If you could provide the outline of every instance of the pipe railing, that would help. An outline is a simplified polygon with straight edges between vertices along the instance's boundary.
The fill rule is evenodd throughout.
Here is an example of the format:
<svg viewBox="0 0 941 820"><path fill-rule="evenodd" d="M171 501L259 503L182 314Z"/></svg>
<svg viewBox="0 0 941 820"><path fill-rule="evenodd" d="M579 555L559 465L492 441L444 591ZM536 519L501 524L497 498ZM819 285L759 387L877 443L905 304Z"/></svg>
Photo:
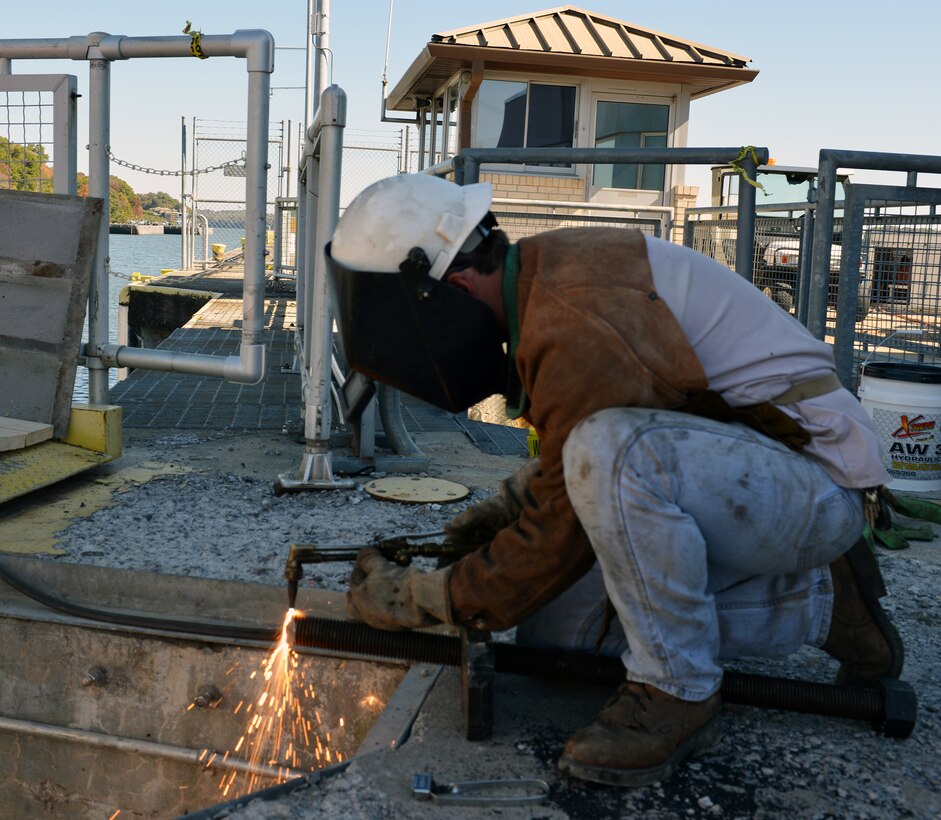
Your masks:
<svg viewBox="0 0 941 820"><path fill-rule="evenodd" d="M482 163L504 163L522 165L553 163L578 164L699 165L735 164L748 179L754 180L758 165L767 163L769 155L767 147L744 152L739 148L465 148L460 155L461 162L455 171L459 185L478 182ZM738 228L736 240L736 271L748 281L752 281L755 219L755 186L742 184L737 208Z"/></svg>
<svg viewBox="0 0 941 820"><path fill-rule="evenodd" d="M905 172L907 184L913 188L919 173L941 173L941 156L855 151L839 149L820 149L818 168L817 203L811 267L807 327L815 337L822 340L826 335L827 306L832 239L836 201L837 170L841 169L895 171Z"/></svg>
<svg viewBox="0 0 941 820"><path fill-rule="evenodd" d="M244 272L242 333L239 356L209 356L130 347L109 343L108 290L108 222L102 221L89 299L89 336L84 352L89 374L89 401L106 404L108 391L107 367L130 367L220 377L237 383L256 384L265 374L265 351L263 341L268 122L270 79L273 69L274 41L268 32L261 30L239 30L230 35L202 35L200 45L203 56L245 58L248 75ZM0 40L0 60L27 59L65 59L89 61L89 194L104 199L104 213L108 213L110 164L110 71L112 62L134 58L193 57L189 36L132 37L96 32L83 37L12 40Z"/></svg>

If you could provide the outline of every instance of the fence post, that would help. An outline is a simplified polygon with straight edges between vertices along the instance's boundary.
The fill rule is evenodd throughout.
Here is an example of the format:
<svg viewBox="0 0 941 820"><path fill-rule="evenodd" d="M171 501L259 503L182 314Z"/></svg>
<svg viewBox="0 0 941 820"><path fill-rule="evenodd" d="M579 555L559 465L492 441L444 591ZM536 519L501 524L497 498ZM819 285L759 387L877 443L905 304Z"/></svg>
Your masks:
<svg viewBox="0 0 941 820"><path fill-rule="evenodd" d="M753 152L749 151L740 163L744 178L739 187L738 214L738 227L736 239L736 272L749 282L753 282L754 258L755 212L756 187L748 181L755 179L757 167L753 157Z"/></svg>
<svg viewBox="0 0 941 820"><path fill-rule="evenodd" d="M89 294L88 313L88 354L86 358L88 373L89 403L108 404L108 371L97 352L109 343L108 300L109 281L110 163L108 154L110 142L110 61L103 59L92 59L89 63L89 195L103 200L103 210Z"/></svg>

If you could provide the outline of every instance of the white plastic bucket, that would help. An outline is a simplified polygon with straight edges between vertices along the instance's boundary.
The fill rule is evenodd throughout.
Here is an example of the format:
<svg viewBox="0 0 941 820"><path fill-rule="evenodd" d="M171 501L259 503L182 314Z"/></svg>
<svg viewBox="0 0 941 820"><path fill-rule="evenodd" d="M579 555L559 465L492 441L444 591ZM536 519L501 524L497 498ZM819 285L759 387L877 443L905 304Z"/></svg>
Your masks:
<svg viewBox="0 0 941 820"><path fill-rule="evenodd" d="M862 404L872 419L880 438L884 466L893 480L887 485L891 489L915 492L929 492L941 490L941 367L909 363L875 362L866 364L862 370L858 394Z"/></svg>

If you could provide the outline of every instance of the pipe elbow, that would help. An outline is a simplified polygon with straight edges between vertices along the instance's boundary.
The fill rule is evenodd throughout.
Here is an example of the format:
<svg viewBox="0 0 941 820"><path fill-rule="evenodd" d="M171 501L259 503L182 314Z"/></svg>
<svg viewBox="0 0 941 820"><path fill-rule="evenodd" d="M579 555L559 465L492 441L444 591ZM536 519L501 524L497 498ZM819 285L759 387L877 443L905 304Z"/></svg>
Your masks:
<svg viewBox="0 0 941 820"><path fill-rule="evenodd" d="M336 85L332 85L323 90L314 119L308 129L307 136L310 143L316 142L322 128L328 126L345 127L347 115L347 96L343 89Z"/></svg>
<svg viewBox="0 0 941 820"><path fill-rule="evenodd" d="M247 72L258 71L269 73L274 72L274 62L275 44L273 36L267 30L259 29L249 29L247 30L236 30L231 36L231 41L234 48L246 58Z"/></svg>
<svg viewBox="0 0 941 820"><path fill-rule="evenodd" d="M251 385L258 384L264 378L266 356L264 344L247 344L243 343L240 347L240 352L238 356L231 356L226 358L223 368L223 377L230 382Z"/></svg>

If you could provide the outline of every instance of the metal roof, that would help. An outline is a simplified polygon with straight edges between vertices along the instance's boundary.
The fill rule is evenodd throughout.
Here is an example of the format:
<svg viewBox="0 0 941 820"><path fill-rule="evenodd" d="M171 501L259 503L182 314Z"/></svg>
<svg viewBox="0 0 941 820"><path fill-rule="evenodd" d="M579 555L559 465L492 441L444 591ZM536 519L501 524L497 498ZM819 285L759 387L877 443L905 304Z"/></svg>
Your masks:
<svg viewBox="0 0 941 820"><path fill-rule="evenodd" d="M457 71L474 67L475 61L481 61L477 69L516 71L536 69L544 73L688 84L694 98L752 81L758 72L746 67L750 58L567 5L435 34L389 95L387 105L389 109L412 110L415 98L431 98Z"/></svg>

